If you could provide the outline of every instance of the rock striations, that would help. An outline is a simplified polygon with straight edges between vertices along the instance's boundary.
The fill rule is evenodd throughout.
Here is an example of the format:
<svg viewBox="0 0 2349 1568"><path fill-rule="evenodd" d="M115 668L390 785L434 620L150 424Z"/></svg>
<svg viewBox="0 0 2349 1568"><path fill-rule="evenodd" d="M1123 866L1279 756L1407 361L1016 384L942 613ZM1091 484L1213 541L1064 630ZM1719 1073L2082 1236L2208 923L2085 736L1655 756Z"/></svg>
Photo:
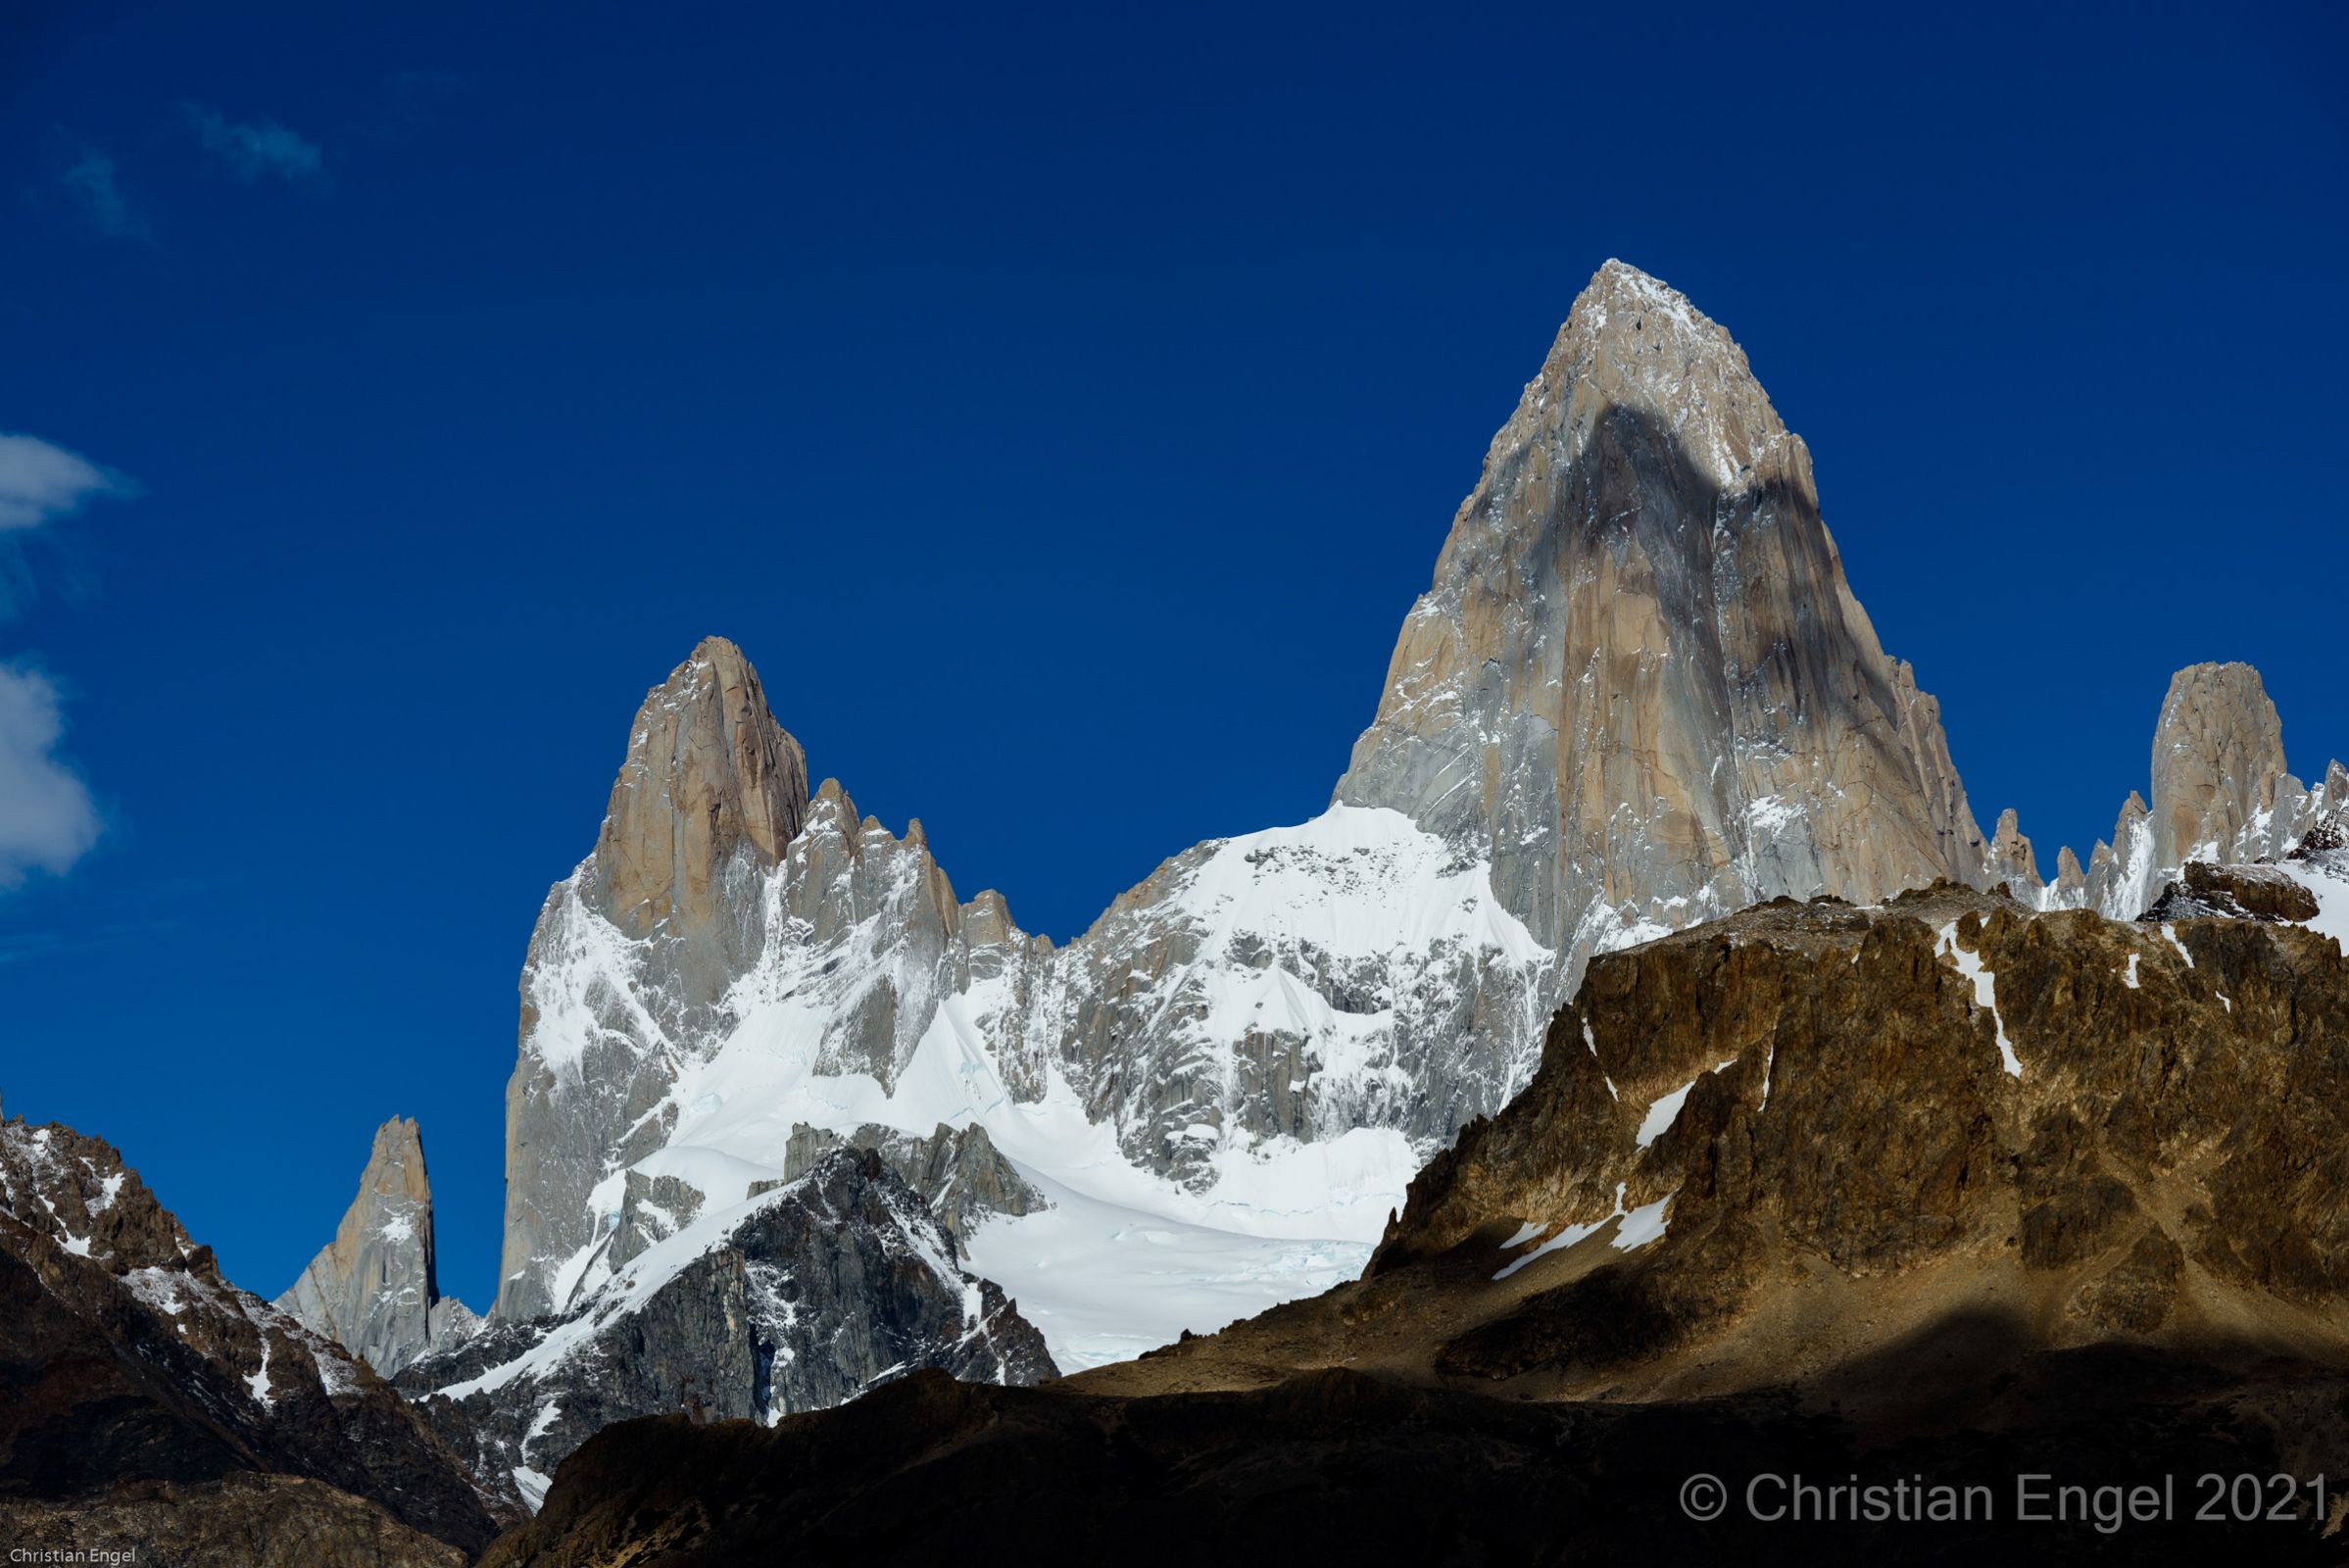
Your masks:
<svg viewBox="0 0 2349 1568"><path fill-rule="evenodd" d="M1591 954L1786 893L1874 900L1937 877L1978 880L1987 854L1949 757L1935 705L1881 648L1821 517L1808 449L1779 418L1736 342L1678 293L1632 268L1610 261L1577 302L1539 374L1496 438L1395 650L1376 720L1357 742L1337 801L1394 808L1490 863L1496 896L1554 953L1565 989Z"/></svg>
<svg viewBox="0 0 2349 1568"><path fill-rule="evenodd" d="M416 1122L397 1117L378 1128L358 1194L339 1226L334 1241L315 1257L295 1284L273 1303L389 1377L427 1351L460 1344L477 1330L480 1320L463 1302L438 1293L431 1195Z"/></svg>

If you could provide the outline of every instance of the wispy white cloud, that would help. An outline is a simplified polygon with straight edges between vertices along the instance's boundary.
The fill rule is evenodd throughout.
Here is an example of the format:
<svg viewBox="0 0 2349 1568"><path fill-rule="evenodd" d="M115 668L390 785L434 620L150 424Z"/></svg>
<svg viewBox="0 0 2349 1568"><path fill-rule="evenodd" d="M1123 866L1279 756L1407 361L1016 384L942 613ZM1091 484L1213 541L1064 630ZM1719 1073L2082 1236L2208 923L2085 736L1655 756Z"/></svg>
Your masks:
<svg viewBox="0 0 2349 1568"><path fill-rule="evenodd" d="M215 110L191 103L186 112L206 150L239 177L251 183L272 177L296 184L322 184L324 174L322 151L317 144L268 118L252 123L231 122Z"/></svg>
<svg viewBox="0 0 2349 1568"><path fill-rule="evenodd" d="M35 870L61 876L96 843L102 828L101 816L85 783L57 750L64 731L62 699L55 685L38 670L20 665L0 665L0 891L16 889Z"/></svg>
<svg viewBox="0 0 2349 1568"><path fill-rule="evenodd" d="M137 487L124 477L102 468L85 458L34 436L0 432L0 533L35 527L53 518L73 514L94 497L135 495Z"/></svg>
<svg viewBox="0 0 2349 1568"><path fill-rule="evenodd" d="M111 158L90 146L73 146L56 179L92 226L105 235L118 238L144 238L147 232L144 220L132 205L118 176L117 166Z"/></svg>

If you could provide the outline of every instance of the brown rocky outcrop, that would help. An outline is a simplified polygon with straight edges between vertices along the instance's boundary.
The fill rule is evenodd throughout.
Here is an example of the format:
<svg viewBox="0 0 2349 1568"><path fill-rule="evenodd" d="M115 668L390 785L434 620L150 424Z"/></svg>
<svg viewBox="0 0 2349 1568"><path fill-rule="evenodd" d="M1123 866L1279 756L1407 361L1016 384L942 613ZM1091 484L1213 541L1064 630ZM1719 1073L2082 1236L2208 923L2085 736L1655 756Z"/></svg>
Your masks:
<svg viewBox="0 0 2349 1568"><path fill-rule="evenodd" d="M2321 913L2321 903L2306 884L2273 865L2221 865L2192 860L2183 867L2179 879L2169 884L2161 896L2139 919L2157 923L2188 918L2236 918L2273 921L2308 921Z"/></svg>

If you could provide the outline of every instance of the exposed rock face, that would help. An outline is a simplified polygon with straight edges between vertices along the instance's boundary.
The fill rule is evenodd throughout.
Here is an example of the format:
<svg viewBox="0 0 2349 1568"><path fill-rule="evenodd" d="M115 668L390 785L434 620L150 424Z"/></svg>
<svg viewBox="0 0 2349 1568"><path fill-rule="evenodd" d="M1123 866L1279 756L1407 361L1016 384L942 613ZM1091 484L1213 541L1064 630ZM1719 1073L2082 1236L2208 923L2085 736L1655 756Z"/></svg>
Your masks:
<svg viewBox="0 0 2349 1568"><path fill-rule="evenodd" d="M366 1364L222 1278L208 1248L198 1247L108 1145L59 1126L31 1128L21 1120L0 1121L0 1524L24 1544L76 1544L152 1528L147 1546L174 1545L172 1561L234 1561L257 1541L305 1544L300 1560L436 1564L479 1550L504 1518L405 1402ZM67 1523L74 1534L33 1541Z"/></svg>
<svg viewBox="0 0 2349 1568"><path fill-rule="evenodd" d="M1876 899L1940 875L1981 879L1988 863L1931 699L1880 647L1820 517L1806 450L1779 419L1730 336L1655 279L1610 262L1578 301L1454 522L1431 588L1405 621L1382 703L1325 814L1303 825L1207 843L1169 859L1064 951L1022 935L994 894L960 905L916 825L896 840L830 783L800 810L800 760L737 651L713 639L647 700L594 854L547 901L523 974L523 1034L510 1096L509 1201L501 1320L570 1310L651 1235L612 1217L695 1206L683 1169L626 1174L661 1150L712 1150L777 1177L793 1124L849 1138L876 1119L911 1138L1042 1102L1061 1084L1132 1165L1212 1201L1289 1185L1256 1174L1299 1150L1377 1130L1343 1160L1347 1199L1307 1234L1369 1237L1406 1172L1469 1117L1498 1109L1534 1070L1543 1024L1591 954L1784 892ZM825 1082L865 1075L900 1102L883 1115L749 1114L792 1078L780 1067L752 1087L751 1060L797 1063ZM1314 1223L1293 1195L1258 1230Z"/></svg>
<svg viewBox="0 0 2349 1568"><path fill-rule="evenodd" d="M926 1138L872 1123L846 1135L803 1124L794 1127L783 1149L780 1176L748 1180L744 1196L755 1198L800 1179L834 1152L846 1148L875 1152L896 1178L911 1189L959 1247L988 1216L1027 1214L1047 1206L1043 1196L996 1150L983 1125L954 1128L941 1124ZM661 1241L690 1226L704 1212L709 1194L675 1174L627 1171L621 1208L605 1261L614 1271Z"/></svg>
<svg viewBox="0 0 2349 1568"><path fill-rule="evenodd" d="M737 865L772 866L799 830L809 801L805 758L798 743L776 725L756 673L733 643L714 637L706 639L662 686L650 693L639 712L620 776L614 786L581 896L630 937L667 936L692 951L696 939L740 928L742 911L726 884ZM732 975L686 963L679 977L702 982L692 1000L713 1001ZM711 956L688 951L688 959Z"/></svg>
<svg viewBox="0 0 2349 1568"><path fill-rule="evenodd" d="M2154 928L2080 912L2043 915L1961 890L1934 890L1875 912L1771 907L1601 960L1554 1028L1533 1089L1427 1166L1373 1267L1389 1273L1527 1222L1533 1236L1590 1237L1526 1297L1442 1346L1437 1364L1458 1375L1574 1386L1604 1378L1691 1391L1769 1381L1771 1358L1821 1367L1968 1306L2026 1314L2022 1341L2055 1348L2129 1337L2184 1348L2264 1344L2279 1352L2349 1352L2348 1143L2330 1106L2349 1072L2349 967L2330 941L2294 927L2211 919Z"/></svg>
<svg viewBox="0 0 2349 1568"><path fill-rule="evenodd" d="M2115 919L2134 919L2163 900L2179 908L2191 890L2168 896L2188 862L2244 864L2281 859L2321 819L2349 802L2349 776L2335 760L2321 785L2310 789L2287 771L2279 716L2254 667L2240 662L2194 664L2175 674L2159 713L2152 748L2152 805L2132 790L2121 810L2111 843L2097 843L2083 874L2067 847L2059 858L2059 877L2042 888L2032 870L2030 841L2012 826L2012 811L2002 817L1994 856L2006 868L1990 882L2010 877L2016 895L2043 908L2093 908Z"/></svg>
<svg viewBox="0 0 2349 1568"><path fill-rule="evenodd" d="M2017 812L2009 808L1998 818L1982 878L1992 887L2006 883L2014 894L2031 903L2041 885L2031 842L2020 832Z"/></svg>
<svg viewBox="0 0 2349 1568"><path fill-rule="evenodd" d="M873 1151L896 1178L915 1193L948 1235L961 1246L973 1229L991 1215L1024 1215L1046 1207L1046 1199L995 1147L984 1126L954 1128L941 1124L929 1137L921 1138L871 1124L846 1136L803 1124L795 1128L784 1153L785 1181L797 1180L836 1151L845 1148ZM754 1184L754 1197L765 1185Z"/></svg>
<svg viewBox="0 0 2349 1568"><path fill-rule="evenodd" d="M706 639L638 710L593 855L547 897L524 963L519 1055L508 1095L508 1195L498 1316L524 1319L554 1309L549 1260L573 1255L589 1238L587 1197L632 1126L660 1101L674 1076L659 1065L674 1043L723 1034L725 992L753 963L765 940L762 881L806 820L808 802L804 755L773 718L758 677L734 644L715 637ZM635 1134L638 1154L660 1146L659 1127ZM550 1031L561 1042L552 1052L541 1045Z"/></svg>
<svg viewBox="0 0 2349 1568"><path fill-rule="evenodd" d="M358 1195L338 1228L335 1241L316 1256L296 1283L273 1303L315 1332L330 1338L388 1377L428 1350L459 1343L477 1328L479 1319L458 1299L441 1298L437 1290L431 1197L417 1123L395 1117L377 1130Z"/></svg>
<svg viewBox="0 0 2349 1568"><path fill-rule="evenodd" d="M1338 801L1392 808L1489 859L1500 901L1564 960L1557 981L1570 988L1586 958L1633 931L1662 932L1782 893L1877 899L1940 876L1979 879L1987 852L1950 763L1935 706L1881 649L1820 516L1808 450L1779 419L1734 340L1676 292L1620 263L1608 263L1578 302L1516 413L1499 433L1395 651L1376 721L1357 743Z"/></svg>
<svg viewBox="0 0 2349 1568"><path fill-rule="evenodd" d="M569 1318L495 1327L470 1344L413 1365L399 1381L470 1455L479 1479L535 1506L560 1460L604 1425L636 1416L684 1410L700 1418L775 1420L786 1412L835 1404L881 1381L926 1366L978 1382L1028 1383L1056 1374L1042 1338L996 1286L961 1271L955 1240L874 1152L843 1149L822 1156L804 1178L699 1220L633 1258L586 1309Z"/></svg>
<svg viewBox="0 0 2349 1568"><path fill-rule="evenodd" d="M2264 820L2271 836L2279 781L2287 776L2280 719L2256 670L2247 663L2201 663L2177 672L2167 693L2156 729L2152 754L2153 848L2156 863L2164 867L2230 857L2246 831ZM2271 841L2260 849L2271 856L2278 847Z"/></svg>

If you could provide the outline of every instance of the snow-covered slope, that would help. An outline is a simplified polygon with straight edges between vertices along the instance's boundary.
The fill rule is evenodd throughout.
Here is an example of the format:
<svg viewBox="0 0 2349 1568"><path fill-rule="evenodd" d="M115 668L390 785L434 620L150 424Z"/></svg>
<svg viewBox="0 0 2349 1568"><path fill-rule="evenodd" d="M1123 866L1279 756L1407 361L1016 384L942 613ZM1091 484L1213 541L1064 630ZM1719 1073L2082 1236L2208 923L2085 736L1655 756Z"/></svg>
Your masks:
<svg viewBox="0 0 2349 1568"><path fill-rule="evenodd" d="M1776 416L1735 340L1663 283L1611 261L1583 292L1454 520L1429 591L1405 619L1377 712L1324 813L1305 823L1199 845L1169 859L1064 950L1026 936L995 894L960 903L917 823L893 836L829 781L809 799L804 760L739 649L712 638L645 700L594 853L547 900L524 970L521 1044L509 1095L509 1201L499 1321L576 1310L642 1248L756 1180L779 1180L807 1142L881 1127L910 1143L976 1126L1024 1200L985 1211L906 1171L913 1186L971 1218L971 1251L1031 1306L1063 1362L1080 1366L1314 1289L1363 1256L1415 1169L1470 1119L1503 1106L1535 1067L1543 1027L1591 956L1780 894L1874 899L1937 876L1977 878L1986 858L1931 700L1879 645L1820 516L1806 449Z"/></svg>
<svg viewBox="0 0 2349 1568"><path fill-rule="evenodd" d="M975 1267L1012 1292L1066 1367L1084 1366L1229 1321L1354 1273L1436 1139L1467 1115L1498 1106L1531 1071L1550 956L1493 899L1486 873L1393 810L1337 807L1307 824L1203 845L1169 864L1060 952L1018 934L990 896L961 906L918 835L891 837L827 783L786 856L754 878L742 905L762 941L697 1039L660 1029L657 1005L631 1005L662 959L659 938L631 938L576 895L588 869L556 891L526 976L528 1110L561 1129L618 1102L594 1177L580 1194L568 1250L546 1259L546 1302L560 1313L593 1301L624 1273L630 1180L662 1183L698 1213L741 1202L757 1184L787 1179L794 1140L886 1128L912 1140L973 1125L1048 1207L982 1220L968 1239ZM1512 1050L1487 1077L1461 1046L1496 1029Z"/></svg>

